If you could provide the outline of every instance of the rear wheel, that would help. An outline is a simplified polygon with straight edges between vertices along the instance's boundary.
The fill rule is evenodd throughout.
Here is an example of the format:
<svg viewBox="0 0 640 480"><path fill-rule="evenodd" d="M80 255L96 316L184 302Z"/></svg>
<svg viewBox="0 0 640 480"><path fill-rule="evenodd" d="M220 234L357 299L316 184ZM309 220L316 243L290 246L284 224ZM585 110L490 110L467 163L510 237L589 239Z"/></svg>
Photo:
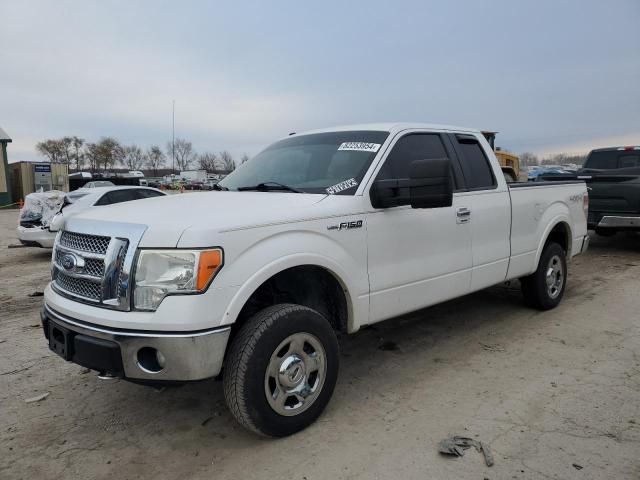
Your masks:
<svg viewBox="0 0 640 480"><path fill-rule="evenodd" d="M522 290L526 303L535 308L542 310L547 310L556 307L560 302L564 294L566 283L566 254L564 250L558 243L550 242L545 247L540 258L537 270L532 274L521 279Z"/></svg>
<svg viewBox="0 0 640 480"><path fill-rule="evenodd" d="M252 317L241 328L231 345L224 371L224 390L226 402L235 418L246 428L262 435L278 437L289 435L305 428L316 420L330 400L336 382L338 369L338 346L335 333L327 320L319 312L303 306L291 304L281 304L264 309Z"/></svg>

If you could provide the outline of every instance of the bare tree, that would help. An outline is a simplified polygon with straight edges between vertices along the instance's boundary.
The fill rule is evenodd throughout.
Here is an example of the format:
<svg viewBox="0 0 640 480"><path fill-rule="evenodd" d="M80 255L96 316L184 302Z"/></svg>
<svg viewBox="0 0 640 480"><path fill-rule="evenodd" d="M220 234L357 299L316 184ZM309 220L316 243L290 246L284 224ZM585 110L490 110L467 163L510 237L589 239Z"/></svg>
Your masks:
<svg viewBox="0 0 640 480"><path fill-rule="evenodd" d="M220 160L222 164L225 171L227 172L231 172L236 169L235 168L236 166L231 154L227 151L225 150L220 152Z"/></svg>
<svg viewBox="0 0 640 480"><path fill-rule="evenodd" d="M99 144L95 143L87 143L86 146L85 158L87 159L89 164L89 168L91 172L96 172L99 168L101 157L100 148Z"/></svg>
<svg viewBox="0 0 640 480"><path fill-rule="evenodd" d="M157 176L157 170L163 166L166 161L166 157L162 151L159 146L153 145L147 150L145 155L146 161L147 166L153 170L155 176Z"/></svg>
<svg viewBox="0 0 640 480"><path fill-rule="evenodd" d="M529 152L525 152L519 155L521 165L524 166L530 166L539 165L539 161L538 157L534 154Z"/></svg>
<svg viewBox="0 0 640 480"><path fill-rule="evenodd" d="M166 146L167 156L171 158L172 152L175 156L175 163L179 170L188 170L191 164L196 158L196 154L192 147L192 143L184 139L176 138L174 142L169 141Z"/></svg>
<svg viewBox="0 0 640 480"><path fill-rule="evenodd" d="M65 156L64 148L60 140L48 139L43 141L36 144L36 150L42 155L49 159L50 163L63 163Z"/></svg>
<svg viewBox="0 0 640 480"><path fill-rule="evenodd" d="M123 162L126 167L130 170L139 170L143 165L145 161L145 156L143 152L137 145L133 144L133 145L123 147Z"/></svg>
<svg viewBox="0 0 640 480"><path fill-rule="evenodd" d="M242 164L246 163L249 159L248 155L245 152L240 159L240 164Z"/></svg>
<svg viewBox="0 0 640 480"><path fill-rule="evenodd" d="M216 170L219 163L219 160L216 154L212 152L206 152L199 155L198 158L198 162L199 168L208 171L206 172L211 172Z"/></svg>
<svg viewBox="0 0 640 480"><path fill-rule="evenodd" d="M84 154L81 150L85 142L85 140L76 136L72 136L72 144L74 151L74 157L76 166L76 170L79 171L83 168L84 164Z"/></svg>
<svg viewBox="0 0 640 480"><path fill-rule="evenodd" d="M101 167L105 171L121 162L124 157L124 149L117 140L111 137L103 137L100 142L87 144L87 156L92 171L96 171Z"/></svg>

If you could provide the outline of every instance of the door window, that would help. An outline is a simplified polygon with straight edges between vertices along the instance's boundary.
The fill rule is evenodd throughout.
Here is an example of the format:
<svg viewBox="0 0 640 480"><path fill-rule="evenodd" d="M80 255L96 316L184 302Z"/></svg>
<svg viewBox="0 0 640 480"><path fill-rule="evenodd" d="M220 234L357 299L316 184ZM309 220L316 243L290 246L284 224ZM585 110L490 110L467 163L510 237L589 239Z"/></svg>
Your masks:
<svg viewBox="0 0 640 480"><path fill-rule="evenodd" d="M409 178L409 169L410 165L413 161L449 157L439 134L414 133L406 135L398 140L392 150L378 174L377 179L381 180L392 179L405 179Z"/></svg>

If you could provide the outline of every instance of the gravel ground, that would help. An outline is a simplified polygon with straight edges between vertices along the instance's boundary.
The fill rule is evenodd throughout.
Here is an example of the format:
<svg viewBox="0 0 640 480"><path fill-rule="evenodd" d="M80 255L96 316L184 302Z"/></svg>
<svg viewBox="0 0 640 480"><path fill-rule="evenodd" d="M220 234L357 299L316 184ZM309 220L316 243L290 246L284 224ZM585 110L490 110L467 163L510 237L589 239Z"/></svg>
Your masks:
<svg viewBox="0 0 640 480"><path fill-rule="evenodd" d="M32 248L8 249L15 242L16 211L0 211L0 270L3 280L0 298L0 479L12 479L320 479L540 479L639 479L640 475L640 236L622 235L605 239L594 237L589 253L571 263L568 290L559 308L543 313L524 308L517 285L497 287L366 329L341 340L341 372L332 402L317 423L293 437L277 440L259 439L238 426L224 407L221 383L215 380L160 390L119 381L105 383L76 365L62 361L48 350L38 322L42 298L28 295L43 290L48 280L50 251ZM454 433L485 441L494 453L495 466L486 468L481 455L469 449L463 458L445 458L437 453L438 441ZM46 399L28 404L26 400L48 392Z"/></svg>

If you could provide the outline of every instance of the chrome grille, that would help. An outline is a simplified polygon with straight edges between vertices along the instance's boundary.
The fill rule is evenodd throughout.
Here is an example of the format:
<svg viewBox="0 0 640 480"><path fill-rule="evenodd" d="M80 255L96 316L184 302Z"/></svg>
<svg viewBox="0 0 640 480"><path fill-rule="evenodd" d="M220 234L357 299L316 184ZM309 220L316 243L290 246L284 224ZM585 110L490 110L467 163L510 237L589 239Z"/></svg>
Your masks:
<svg viewBox="0 0 640 480"><path fill-rule="evenodd" d="M106 254L111 238L110 237L94 235L81 234L73 232L64 231L60 238L60 245L67 248L88 252L100 254Z"/></svg>
<svg viewBox="0 0 640 480"><path fill-rule="evenodd" d="M64 290L69 293L94 301L101 301L101 287L100 283L95 282L70 276L58 270L55 274L55 282Z"/></svg>
<svg viewBox="0 0 640 480"><path fill-rule="evenodd" d="M129 310L129 272L133 259L133 253L127 257L129 249L129 240L125 238L63 231L54 247L53 257L52 284L53 288L63 295L82 301L97 303L100 307L124 310Z"/></svg>
<svg viewBox="0 0 640 480"><path fill-rule="evenodd" d="M84 273L88 275L99 277L103 276L105 271L104 260L94 259L86 259L85 262Z"/></svg>

